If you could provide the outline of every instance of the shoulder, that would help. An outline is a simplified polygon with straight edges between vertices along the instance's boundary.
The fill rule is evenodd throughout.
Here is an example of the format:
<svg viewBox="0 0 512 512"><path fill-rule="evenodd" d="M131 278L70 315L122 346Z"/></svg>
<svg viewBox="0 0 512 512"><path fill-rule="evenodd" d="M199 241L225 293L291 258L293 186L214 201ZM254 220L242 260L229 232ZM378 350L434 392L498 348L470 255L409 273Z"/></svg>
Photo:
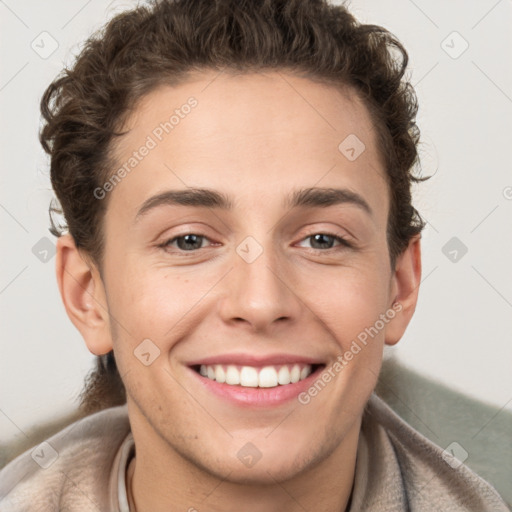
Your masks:
<svg viewBox="0 0 512 512"><path fill-rule="evenodd" d="M33 510L33 505L36 500L44 507L40 511L85 510L103 510L102 505L108 502L108 483L113 462L119 447L130 431L130 426L127 413L127 406L123 405L101 411L76 421L37 446L30 449L20 455L0 470L0 509L4 512L19 512Z"/></svg>
<svg viewBox="0 0 512 512"><path fill-rule="evenodd" d="M398 476L401 480L402 492L409 507L414 510L429 510L491 512L508 511L509 509L492 486L477 475L459 460L456 444L452 450L443 450L412 427L399 416L381 399L374 393L367 404L364 417L365 442L369 445L369 451L376 450L387 457L386 465L394 465Z"/></svg>

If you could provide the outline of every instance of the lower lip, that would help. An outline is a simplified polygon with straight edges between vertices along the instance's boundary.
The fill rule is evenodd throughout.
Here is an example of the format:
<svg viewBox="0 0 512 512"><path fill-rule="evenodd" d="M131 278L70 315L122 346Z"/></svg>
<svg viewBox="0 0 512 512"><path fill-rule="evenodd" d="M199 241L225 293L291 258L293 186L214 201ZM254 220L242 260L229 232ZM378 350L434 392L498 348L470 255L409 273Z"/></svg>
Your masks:
<svg viewBox="0 0 512 512"><path fill-rule="evenodd" d="M281 385L271 388L245 387L238 385L231 385L215 381L201 375L194 370L190 368L190 370L207 390L239 406L251 406L270 407L280 405L297 398L300 394L308 389L317 378L324 367L320 366L311 374L307 378L296 383L285 385Z"/></svg>

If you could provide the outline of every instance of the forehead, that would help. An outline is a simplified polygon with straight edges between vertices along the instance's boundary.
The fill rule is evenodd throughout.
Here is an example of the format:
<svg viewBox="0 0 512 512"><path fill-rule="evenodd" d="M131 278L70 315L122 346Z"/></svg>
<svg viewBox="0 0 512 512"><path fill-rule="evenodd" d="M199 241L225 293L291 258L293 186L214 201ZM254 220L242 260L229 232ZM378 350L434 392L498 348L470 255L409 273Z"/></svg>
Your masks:
<svg viewBox="0 0 512 512"><path fill-rule="evenodd" d="M230 195L288 195L289 188L345 185L375 197L382 203L382 194L386 187L385 171L378 150L372 121L367 109L354 91L349 88L340 88L282 72L237 74L209 71L192 75L189 80L177 86L161 86L147 95L137 104L122 130L128 133L120 138L114 149L115 162L129 171L112 193L111 201L119 203L131 212L147 197L170 188L205 187L222 188ZM126 164L134 153L145 146L150 147L131 169Z"/></svg>

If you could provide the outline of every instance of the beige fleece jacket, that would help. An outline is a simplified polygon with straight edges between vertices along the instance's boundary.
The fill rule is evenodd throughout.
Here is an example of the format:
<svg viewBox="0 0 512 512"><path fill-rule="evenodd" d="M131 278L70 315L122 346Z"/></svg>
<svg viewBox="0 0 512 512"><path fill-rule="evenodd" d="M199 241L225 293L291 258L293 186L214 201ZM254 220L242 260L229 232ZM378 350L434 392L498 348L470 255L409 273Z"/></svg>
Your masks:
<svg viewBox="0 0 512 512"><path fill-rule="evenodd" d="M75 422L36 447L23 453L0 470L0 512L129 512L126 499L125 476L127 465L135 450L125 404L99 412ZM510 510L490 484L486 482L407 424L398 416L376 395L372 394L364 413L358 447L353 493L348 512L434 511L439 512L472 511L477 512L506 512Z"/></svg>

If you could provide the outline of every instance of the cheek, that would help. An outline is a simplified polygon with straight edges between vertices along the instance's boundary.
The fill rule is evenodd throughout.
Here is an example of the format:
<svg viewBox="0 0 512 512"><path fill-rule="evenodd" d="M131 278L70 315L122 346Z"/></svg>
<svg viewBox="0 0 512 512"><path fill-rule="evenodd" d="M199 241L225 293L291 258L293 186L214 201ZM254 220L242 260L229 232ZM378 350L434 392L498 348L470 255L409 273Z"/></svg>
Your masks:
<svg viewBox="0 0 512 512"><path fill-rule="evenodd" d="M191 329L190 321L201 307L201 302L218 278L212 275L202 276L197 274L170 272L162 268L143 267L132 262L132 264L119 264L116 268L116 279L109 288L109 308L118 325L117 332L118 340L114 340L120 351L133 350L145 339L150 339L159 347L162 352L167 351L183 336Z"/></svg>
<svg viewBox="0 0 512 512"><path fill-rule="evenodd" d="M315 286L309 286L308 303L314 306L314 312L323 324L331 330L342 349L346 350L353 340L367 328L374 325L379 319L381 314L385 312L389 304L389 284L386 273L368 267L364 269L351 269L340 271L338 275L331 275L324 280L326 287L319 286L322 280L315 281Z"/></svg>

